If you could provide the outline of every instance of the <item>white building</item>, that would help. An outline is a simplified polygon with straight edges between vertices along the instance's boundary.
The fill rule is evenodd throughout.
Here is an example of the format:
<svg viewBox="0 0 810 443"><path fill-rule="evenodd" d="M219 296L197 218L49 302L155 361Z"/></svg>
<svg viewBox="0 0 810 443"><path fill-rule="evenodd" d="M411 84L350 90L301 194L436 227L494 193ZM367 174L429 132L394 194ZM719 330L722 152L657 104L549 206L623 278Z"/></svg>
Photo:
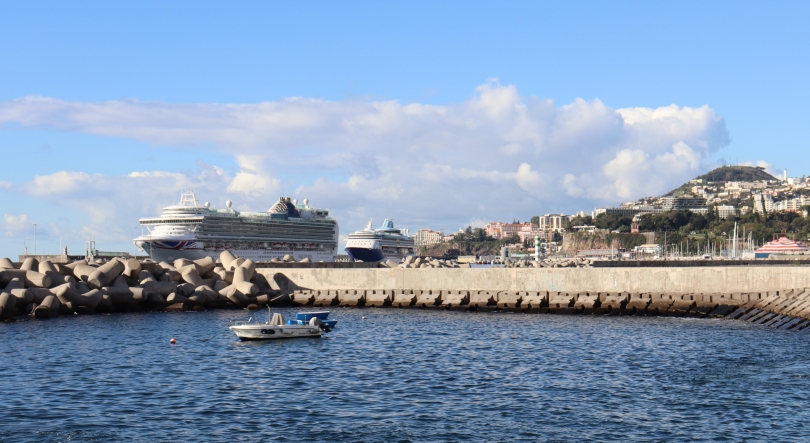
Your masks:
<svg viewBox="0 0 810 443"><path fill-rule="evenodd" d="M542 231L547 231L551 230L555 232L561 232L565 230L565 226L571 217L564 214L547 214L539 217L539 229Z"/></svg>
<svg viewBox="0 0 810 443"><path fill-rule="evenodd" d="M720 205L716 206L717 214L720 219L726 219L730 217L733 217L737 215L737 211L735 207L730 205Z"/></svg>
<svg viewBox="0 0 810 443"><path fill-rule="evenodd" d="M414 236L414 242L416 247L437 244L443 241L444 234L439 231L435 231L428 229L420 229Z"/></svg>

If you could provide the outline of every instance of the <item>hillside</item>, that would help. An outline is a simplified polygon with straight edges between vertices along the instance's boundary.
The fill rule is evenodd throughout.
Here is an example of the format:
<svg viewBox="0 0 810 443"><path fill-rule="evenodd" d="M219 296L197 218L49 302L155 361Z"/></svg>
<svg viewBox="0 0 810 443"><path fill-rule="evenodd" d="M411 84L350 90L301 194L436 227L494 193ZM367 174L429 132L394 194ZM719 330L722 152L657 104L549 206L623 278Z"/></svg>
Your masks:
<svg viewBox="0 0 810 443"><path fill-rule="evenodd" d="M729 181L742 181L746 182L768 180L779 180L758 167L742 166L724 166L715 169L705 174L696 177L696 179L702 179L706 182L712 182L716 184L722 184ZM666 196L670 196L686 192L695 184L687 182L666 194Z"/></svg>

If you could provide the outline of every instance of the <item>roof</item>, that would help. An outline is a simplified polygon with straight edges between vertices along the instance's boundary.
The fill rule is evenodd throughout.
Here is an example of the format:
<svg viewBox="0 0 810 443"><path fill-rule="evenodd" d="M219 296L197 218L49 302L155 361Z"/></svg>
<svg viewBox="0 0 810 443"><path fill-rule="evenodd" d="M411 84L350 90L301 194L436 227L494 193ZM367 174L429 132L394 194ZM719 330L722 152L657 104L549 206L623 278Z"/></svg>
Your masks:
<svg viewBox="0 0 810 443"><path fill-rule="evenodd" d="M783 236L776 240L767 243L755 251L755 253L775 253L794 252L796 251L801 252L810 250L810 248L800 242L795 241Z"/></svg>

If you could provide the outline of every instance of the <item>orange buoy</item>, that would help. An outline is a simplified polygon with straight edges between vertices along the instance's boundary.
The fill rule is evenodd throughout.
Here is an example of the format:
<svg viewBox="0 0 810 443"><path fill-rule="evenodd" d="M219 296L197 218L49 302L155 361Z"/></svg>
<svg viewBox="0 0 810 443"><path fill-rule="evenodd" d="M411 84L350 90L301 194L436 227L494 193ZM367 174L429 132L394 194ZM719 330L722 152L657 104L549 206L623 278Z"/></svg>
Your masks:
<svg viewBox="0 0 810 443"><path fill-rule="evenodd" d="M176 343L176 339L175 338L171 338L170 341L171 344L175 344Z"/></svg>

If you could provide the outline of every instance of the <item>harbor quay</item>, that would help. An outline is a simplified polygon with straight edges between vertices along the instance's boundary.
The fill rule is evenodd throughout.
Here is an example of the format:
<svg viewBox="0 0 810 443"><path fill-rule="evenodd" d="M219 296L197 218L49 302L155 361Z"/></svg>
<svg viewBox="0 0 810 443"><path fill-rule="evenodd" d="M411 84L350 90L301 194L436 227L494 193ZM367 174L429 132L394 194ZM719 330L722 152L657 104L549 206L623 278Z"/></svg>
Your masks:
<svg viewBox="0 0 810 443"><path fill-rule="evenodd" d="M746 320L794 331L810 330L810 268L804 265L628 267L600 267L582 263L569 267L509 267L471 268L436 260L425 267L405 268L389 264L309 263L256 263L224 252L216 263L211 257L195 260L180 259L171 264L120 258L59 264L29 258L19 264L0 258L0 320L13 321L29 317L43 319L66 315L84 315L98 313L159 311L178 312L217 309L258 309L270 306L439 309L466 311L500 311L539 314L722 317Z"/></svg>

